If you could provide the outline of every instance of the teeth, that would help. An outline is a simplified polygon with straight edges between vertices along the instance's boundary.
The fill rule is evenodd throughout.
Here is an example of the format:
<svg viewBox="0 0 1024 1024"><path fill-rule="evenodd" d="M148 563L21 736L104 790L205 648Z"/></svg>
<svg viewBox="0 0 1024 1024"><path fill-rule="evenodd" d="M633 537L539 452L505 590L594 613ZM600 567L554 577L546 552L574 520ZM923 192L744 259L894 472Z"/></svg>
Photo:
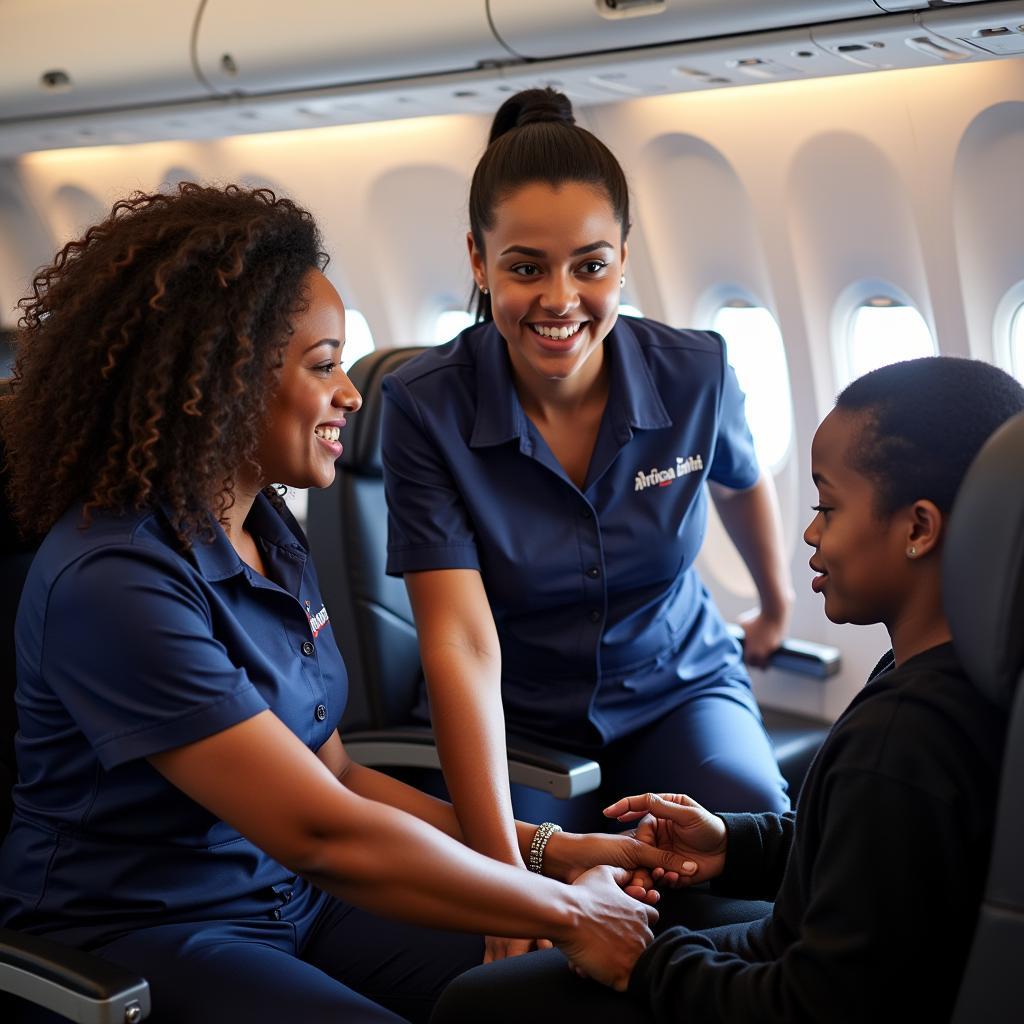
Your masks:
<svg viewBox="0 0 1024 1024"><path fill-rule="evenodd" d="M533 331L544 337L555 340L564 340L573 335L578 331L581 325L579 322L559 328L550 328L540 325L532 324L530 325Z"/></svg>
<svg viewBox="0 0 1024 1024"><path fill-rule="evenodd" d="M340 437L340 428L331 426L318 426L314 431L317 436L326 440L334 442L338 441Z"/></svg>

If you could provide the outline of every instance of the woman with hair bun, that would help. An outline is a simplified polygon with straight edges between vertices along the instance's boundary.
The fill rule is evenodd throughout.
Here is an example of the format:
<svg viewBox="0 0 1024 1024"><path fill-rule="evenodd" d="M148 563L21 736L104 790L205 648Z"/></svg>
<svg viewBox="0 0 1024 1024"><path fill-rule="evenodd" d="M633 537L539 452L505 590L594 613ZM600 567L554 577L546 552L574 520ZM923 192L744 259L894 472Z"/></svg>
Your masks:
<svg viewBox="0 0 1024 1024"><path fill-rule="evenodd" d="M550 88L513 95L496 113L488 146L472 177L468 250L478 292L478 322L450 343L412 359L384 380L383 454L389 507L388 573L404 576L416 621L432 716L449 791L471 846L521 868L512 815L571 818L573 827L600 820L600 808L623 793L664 786L666 780L723 809L785 811L790 804L736 644L692 565L705 532L706 484L759 589L761 613L746 625L747 661L762 665L783 638L792 601L771 477L760 471L743 411L743 399L719 335L617 316L626 267L630 198L619 162L597 138L575 124L570 101ZM599 759L604 780L600 792L569 805L509 785L505 757L505 727ZM527 943L491 950L522 952Z"/></svg>
<svg viewBox="0 0 1024 1024"><path fill-rule="evenodd" d="M328 487L347 418L362 399L343 370L344 306L325 274L320 237L311 214L267 191L182 184L174 194L134 195L41 270L23 307L13 394L0 405L13 515L25 534L43 538L24 585L16 628L19 781L11 827L0 849L0 924L85 948L139 973L151 983L155 1021L423 1021L445 981L481 959L481 932L550 935L579 966L622 989L628 963L651 938L652 907L621 892L635 866L686 865L626 836L551 836L545 850L536 826L516 825L524 857L531 850L549 878L532 878L468 849L452 807L350 760L337 733L348 682L301 530L274 486Z"/></svg>

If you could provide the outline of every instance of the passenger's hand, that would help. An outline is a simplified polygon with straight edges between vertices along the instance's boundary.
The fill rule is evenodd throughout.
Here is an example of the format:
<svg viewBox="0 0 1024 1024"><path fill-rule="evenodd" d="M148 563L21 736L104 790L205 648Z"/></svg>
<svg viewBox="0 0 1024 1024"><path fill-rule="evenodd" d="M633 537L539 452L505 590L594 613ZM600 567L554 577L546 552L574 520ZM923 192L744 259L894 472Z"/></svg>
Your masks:
<svg viewBox="0 0 1024 1024"><path fill-rule="evenodd" d="M727 841L727 831L723 820L684 794L646 794L624 797L604 810L604 814L625 823L638 822L635 833L637 839L692 863L695 870L682 872L657 867L652 870L653 880L675 887L692 885L718 876L724 870Z"/></svg>
<svg viewBox="0 0 1024 1024"><path fill-rule="evenodd" d="M744 661L754 667L765 668L773 655L783 643L788 626L789 615L787 606L786 611L770 614L761 610L751 613L746 617L740 617L739 623L744 631Z"/></svg>
<svg viewBox="0 0 1024 1024"><path fill-rule="evenodd" d="M537 949L552 949L553 943L546 939L517 939L501 937L487 936L485 940L484 964L522 955Z"/></svg>
<svg viewBox="0 0 1024 1024"><path fill-rule="evenodd" d="M686 876L698 870L696 863L668 848L661 848L646 835L641 838L634 829L620 834L595 833L581 834L559 832L552 835L545 850L544 863L545 874L566 882L572 882L586 870L601 865L628 869L630 874L624 885L625 891L634 898L653 905L661 897L654 885L654 870L659 869L659 875L668 873L674 876Z"/></svg>
<svg viewBox="0 0 1024 1024"><path fill-rule="evenodd" d="M655 908L632 899L620 888L629 882L630 872L626 869L603 866L591 869L579 876L574 884L579 913L579 924L568 939L560 943L560 947L576 970L621 992L626 990L636 960L653 939L652 927L659 917Z"/></svg>

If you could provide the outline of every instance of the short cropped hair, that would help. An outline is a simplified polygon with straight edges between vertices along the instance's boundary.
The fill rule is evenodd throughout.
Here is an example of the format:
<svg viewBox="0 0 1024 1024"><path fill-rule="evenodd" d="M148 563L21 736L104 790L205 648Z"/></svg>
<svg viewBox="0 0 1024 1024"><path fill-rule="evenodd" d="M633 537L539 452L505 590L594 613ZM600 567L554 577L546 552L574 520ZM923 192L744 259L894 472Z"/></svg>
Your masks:
<svg viewBox="0 0 1024 1024"><path fill-rule="evenodd" d="M969 466L990 435L1008 419L1024 411L1024 389L1014 378L991 364L971 359L937 356L898 362L867 373L850 384L836 399L837 409L865 414L867 420L849 453L850 465L876 484L876 514L886 516L921 499L930 500L944 513L948 514Z"/></svg>

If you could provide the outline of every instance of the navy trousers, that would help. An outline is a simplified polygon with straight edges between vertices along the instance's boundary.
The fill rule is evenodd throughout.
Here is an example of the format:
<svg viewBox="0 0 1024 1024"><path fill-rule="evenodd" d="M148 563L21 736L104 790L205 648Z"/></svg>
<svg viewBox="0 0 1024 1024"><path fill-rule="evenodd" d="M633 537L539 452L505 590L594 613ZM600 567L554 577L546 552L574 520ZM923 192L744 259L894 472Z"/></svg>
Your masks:
<svg viewBox="0 0 1024 1024"><path fill-rule="evenodd" d="M264 917L159 926L135 931L94 951L136 972L149 981L153 1001L152 1024L209 1024L239 1021L255 1024L301 1021L306 1024L383 1024L426 1020L445 984L483 959L483 939L476 936L425 928L385 919L330 897L299 878L293 888L282 893L280 906Z"/></svg>
<svg viewBox="0 0 1024 1024"><path fill-rule="evenodd" d="M517 818L529 822L554 821L571 831L600 831L611 827L600 811L620 797L652 791L686 793L712 811L769 811L781 814L791 808L786 783L780 772L748 681L721 679L702 688L655 723L603 747L577 749L601 764L603 784L594 792L566 801L520 785L512 786L513 806Z"/></svg>

